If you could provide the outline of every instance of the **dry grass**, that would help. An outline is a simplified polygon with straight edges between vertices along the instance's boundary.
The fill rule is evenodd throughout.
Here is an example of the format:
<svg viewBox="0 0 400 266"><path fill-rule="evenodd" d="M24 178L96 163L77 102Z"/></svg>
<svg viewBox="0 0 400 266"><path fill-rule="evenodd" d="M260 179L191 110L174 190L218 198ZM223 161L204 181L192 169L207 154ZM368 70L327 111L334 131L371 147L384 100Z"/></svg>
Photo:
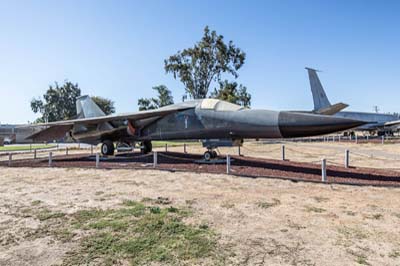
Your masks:
<svg viewBox="0 0 400 266"><path fill-rule="evenodd" d="M397 265L399 258L400 243L399 212L400 201L398 189L365 187L333 186L264 179L250 179L219 175L163 172L148 170L90 170L68 169L16 169L0 168L0 244L0 265L59 265L66 262L79 265L79 261L67 260L73 254L85 258L87 250L80 248L85 239L94 240L90 237L92 230L128 230L125 217L110 221L109 216L98 219L94 216L81 225L90 229L81 231L71 226L71 218L85 210L112 210L111 214L119 213L122 201L127 209L140 204L155 207L145 212L160 214L171 207L172 216L177 210L188 210L180 225L214 232L216 246L212 249L220 249L218 260L201 255L189 264L213 265L219 262L227 265ZM91 261L95 266L118 257L118 263L126 264L132 262L126 249L118 245L122 254L107 256L111 244L104 252L100 259ZM157 265L177 263L175 255L166 262L152 253ZM145 259L138 261L138 265L148 265Z"/></svg>

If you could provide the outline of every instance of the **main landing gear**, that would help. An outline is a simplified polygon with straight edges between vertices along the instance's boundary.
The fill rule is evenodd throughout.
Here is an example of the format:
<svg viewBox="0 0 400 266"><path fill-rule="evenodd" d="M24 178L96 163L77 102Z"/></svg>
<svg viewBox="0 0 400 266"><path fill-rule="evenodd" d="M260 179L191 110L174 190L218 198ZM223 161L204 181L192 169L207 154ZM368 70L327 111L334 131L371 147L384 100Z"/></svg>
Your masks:
<svg viewBox="0 0 400 266"><path fill-rule="evenodd" d="M214 159L218 157L218 155L216 151L212 149L207 149L209 150L205 152L203 156L205 157L203 158L207 161L211 161L209 160Z"/></svg>
<svg viewBox="0 0 400 266"><path fill-rule="evenodd" d="M114 144L113 142L109 140L105 140L105 142L104 140L101 146L101 151L102 155L114 155L114 149L115 151Z"/></svg>
<svg viewBox="0 0 400 266"><path fill-rule="evenodd" d="M141 147L141 152L144 154L148 154L148 153L152 152L152 145L151 141L147 140L145 141L143 141Z"/></svg>
<svg viewBox="0 0 400 266"><path fill-rule="evenodd" d="M101 148L101 152L103 156L110 156L114 155L115 149L113 141L109 140L104 140L102 143ZM151 141L146 140L148 141L143 141L141 144L141 151L143 154L147 154L151 152L152 152L152 145Z"/></svg>

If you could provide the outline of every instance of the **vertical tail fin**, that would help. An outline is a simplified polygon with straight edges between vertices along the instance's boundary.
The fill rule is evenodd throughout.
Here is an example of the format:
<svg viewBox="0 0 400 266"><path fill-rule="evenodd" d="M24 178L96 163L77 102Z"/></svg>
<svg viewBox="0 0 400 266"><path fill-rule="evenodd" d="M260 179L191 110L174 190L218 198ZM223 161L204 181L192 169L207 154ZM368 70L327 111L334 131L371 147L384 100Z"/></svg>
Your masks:
<svg viewBox="0 0 400 266"><path fill-rule="evenodd" d="M91 98L90 96L86 95L77 98L76 103L77 114L77 118L89 118L96 117L105 116L105 114L99 107Z"/></svg>
<svg viewBox="0 0 400 266"><path fill-rule="evenodd" d="M309 68L306 68L308 72L311 89L313 97L314 105L314 111L326 108L331 106L331 104L328 99L326 95L322 85L317 74L317 70Z"/></svg>

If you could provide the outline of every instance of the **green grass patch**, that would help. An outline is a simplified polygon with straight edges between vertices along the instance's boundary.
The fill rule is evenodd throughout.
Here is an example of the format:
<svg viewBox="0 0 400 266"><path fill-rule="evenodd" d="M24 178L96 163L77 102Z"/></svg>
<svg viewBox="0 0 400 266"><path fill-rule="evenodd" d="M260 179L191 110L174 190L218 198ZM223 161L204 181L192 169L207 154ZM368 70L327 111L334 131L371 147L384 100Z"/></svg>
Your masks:
<svg viewBox="0 0 400 266"><path fill-rule="evenodd" d="M36 218L40 220L41 221L43 221L51 219L63 218L66 214L61 212L53 212L47 209L43 209L37 214Z"/></svg>
<svg viewBox="0 0 400 266"><path fill-rule="evenodd" d="M43 203L42 202L41 200L35 200L31 202L32 207L33 206L37 206Z"/></svg>
<svg viewBox="0 0 400 266"><path fill-rule="evenodd" d="M104 210L96 209L79 211L69 217L70 223L77 229L89 230L88 236L83 238L77 249L69 253L64 261L63 265L81 265L95 262L100 265L113 265L128 261L133 265L166 264L181 264L185 262L191 264L197 264L204 259L218 264L221 255L217 255L217 248L216 235L206 224L190 225L184 223L183 218L187 216L187 211L172 207L147 206L134 201L128 200L123 202L123 208ZM65 233L66 238L71 234Z"/></svg>
<svg viewBox="0 0 400 266"><path fill-rule="evenodd" d="M397 259L395 258L400 258L400 250L393 250L389 253L389 257L392 258Z"/></svg>
<svg viewBox="0 0 400 266"><path fill-rule="evenodd" d="M312 198L314 199L314 200L319 203L328 202L329 200L329 198L317 196Z"/></svg>
<svg viewBox="0 0 400 266"><path fill-rule="evenodd" d="M345 211L344 213L348 215L349 216L354 216L357 214L355 212L351 211Z"/></svg>
<svg viewBox="0 0 400 266"><path fill-rule="evenodd" d="M306 209L307 212L311 212L320 213L326 212L326 209L321 208L312 206L307 206Z"/></svg>
<svg viewBox="0 0 400 266"><path fill-rule="evenodd" d="M223 202L221 205L222 208L231 209L235 207L235 204L230 202Z"/></svg>
<svg viewBox="0 0 400 266"><path fill-rule="evenodd" d="M347 239L352 240L357 239L355 240L367 239L368 237L368 233L358 228L344 226L339 228L338 227L338 232L342 235Z"/></svg>
<svg viewBox="0 0 400 266"><path fill-rule="evenodd" d="M372 214L364 215L364 218L375 220L379 220L383 219L383 215L379 213L375 214Z"/></svg>
<svg viewBox="0 0 400 266"><path fill-rule="evenodd" d="M367 257L363 256L360 256L356 258L356 262L361 265L370 265L368 261L367 262Z"/></svg>
<svg viewBox="0 0 400 266"><path fill-rule="evenodd" d="M259 208L266 209L277 206L281 204L280 200L279 200L275 198L274 199L273 197L272 202L258 202L257 205Z"/></svg>
<svg viewBox="0 0 400 266"><path fill-rule="evenodd" d="M37 145L31 145L33 146L27 145L13 145L9 146L9 145L2 147L0 147L0 151L28 151L32 149L32 150L37 149L45 149L54 148L57 146L53 145L47 145L39 144Z"/></svg>

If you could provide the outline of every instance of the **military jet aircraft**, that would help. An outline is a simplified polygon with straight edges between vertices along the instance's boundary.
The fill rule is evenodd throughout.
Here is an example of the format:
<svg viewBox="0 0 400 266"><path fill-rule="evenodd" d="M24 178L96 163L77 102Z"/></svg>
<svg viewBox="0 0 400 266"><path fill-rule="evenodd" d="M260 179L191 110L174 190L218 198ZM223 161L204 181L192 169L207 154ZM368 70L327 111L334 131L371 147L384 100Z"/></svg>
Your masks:
<svg viewBox="0 0 400 266"><path fill-rule="evenodd" d="M114 155L114 142L125 143L141 142L142 153L148 153L152 151L151 140L189 140L226 139L239 144L246 138L289 138L319 135L345 130L364 124L359 121L322 115L277 111L249 109L227 102L215 99L206 99L190 101L167 106L157 109L123 114L105 115L89 96L83 96L77 99L77 110L78 118L73 120L59 121L44 124L47 128L32 135L28 138L37 141L49 141L62 138L67 134L72 140L96 145L102 142L101 149L102 155ZM204 155L206 160L216 157L215 145L209 145Z"/></svg>
<svg viewBox="0 0 400 266"><path fill-rule="evenodd" d="M342 111L338 108L337 112L329 113L324 113L328 115L333 115L337 117L352 119L368 122L363 125L356 128L356 130L361 131L367 131L372 134L376 132L378 136L381 136L387 134L392 136L394 131L398 130L400 123L400 115L390 114L374 113L366 112L346 111ZM314 105L314 110L336 109L333 107L336 106L331 104L327 96L321 83L317 73L318 71L314 69L306 67L306 69L308 72L310 85L313 97Z"/></svg>

